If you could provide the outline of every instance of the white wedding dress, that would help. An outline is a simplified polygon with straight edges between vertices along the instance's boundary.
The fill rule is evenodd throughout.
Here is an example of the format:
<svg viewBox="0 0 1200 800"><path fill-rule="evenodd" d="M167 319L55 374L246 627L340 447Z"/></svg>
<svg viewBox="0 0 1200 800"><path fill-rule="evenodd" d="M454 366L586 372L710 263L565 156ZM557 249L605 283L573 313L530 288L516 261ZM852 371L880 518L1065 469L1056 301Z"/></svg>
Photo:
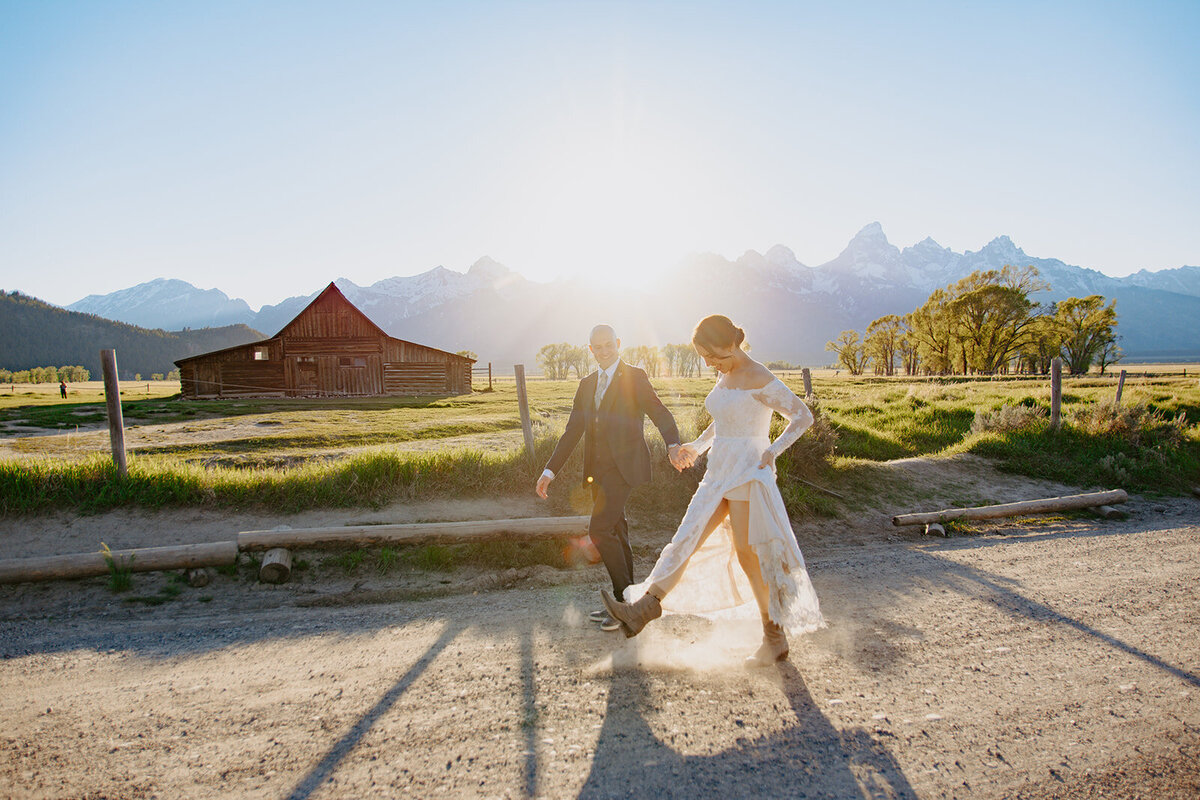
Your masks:
<svg viewBox="0 0 1200 800"><path fill-rule="evenodd" d="M819 605L779 491L774 470L759 467L765 450L776 456L797 440L813 423L812 411L777 377L759 389L730 389L718 382L704 402L714 421L691 445L700 453L709 450L707 469L671 542L664 548L647 580L627 588L624 600L634 602L653 584L666 582L684 567L684 572L662 601L663 613L694 614L712 619L759 618L759 611L749 582L737 560L728 518L702 543L704 528L725 495L735 489L750 496L749 543L757 555L769 593L769 616L789 633L802 634L825 626ZM778 411L790 423L773 443L768 438L773 411Z"/></svg>

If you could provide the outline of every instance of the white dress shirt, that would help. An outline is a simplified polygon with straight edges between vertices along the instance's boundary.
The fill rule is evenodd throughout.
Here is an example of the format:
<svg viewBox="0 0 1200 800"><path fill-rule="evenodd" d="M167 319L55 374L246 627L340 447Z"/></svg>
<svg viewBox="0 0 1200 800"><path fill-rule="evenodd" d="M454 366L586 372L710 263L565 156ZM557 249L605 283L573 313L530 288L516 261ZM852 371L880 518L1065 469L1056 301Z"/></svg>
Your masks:
<svg viewBox="0 0 1200 800"><path fill-rule="evenodd" d="M598 374L603 373L606 377L604 397L611 388L615 373L620 363L620 358L606 369L598 370ZM543 476L552 479L555 477L555 473L548 469L544 469ZM591 400L594 408L596 403L594 394ZM597 376L597 385L599 382L600 378L599 374Z"/></svg>

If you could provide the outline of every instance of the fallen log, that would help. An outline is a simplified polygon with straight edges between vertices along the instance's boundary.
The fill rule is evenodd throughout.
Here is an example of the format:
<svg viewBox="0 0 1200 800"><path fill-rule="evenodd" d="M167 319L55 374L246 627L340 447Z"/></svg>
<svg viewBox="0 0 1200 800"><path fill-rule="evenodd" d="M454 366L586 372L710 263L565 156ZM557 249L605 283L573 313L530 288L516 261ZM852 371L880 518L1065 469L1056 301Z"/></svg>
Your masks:
<svg viewBox="0 0 1200 800"><path fill-rule="evenodd" d="M927 523L925 529L925 535L936 535L946 537L947 535L945 529L941 524L935 523Z"/></svg>
<svg viewBox="0 0 1200 800"><path fill-rule="evenodd" d="M1027 514L1080 509L1126 502L1128 498L1126 492L1118 489L1109 491L977 507L945 510L934 512L909 514L893 516L892 521L895 526L938 523L959 519L989 519Z"/></svg>
<svg viewBox="0 0 1200 800"><path fill-rule="evenodd" d="M284 548L273 548L264 555L259 571L258 577L260 582L272 584L280 584L285 582L289 579L292 565L292 559L290 551Z"/></svg>
<svg viewBox="0 0 1200 800"><path fill-rule="evenodd" d="M240 551L263 551L281 547L291 549L377 546L401 544L450 544L507 539L544 539L577 537L587 533L589 516L569 516L514 519L351 526L312 529L249 531L237 534L237 544Z"/></svg>
<svg viewBox="0 0 1200 800"><path fill-rule="evenodd" d="M222 542L111 551L110 557L116 565L134 572L186 569L236 564L238 556L237 541ZM110 567L104 553L97 551L56 556L0 560L0 584L92 577L108 574Z"/></svg>

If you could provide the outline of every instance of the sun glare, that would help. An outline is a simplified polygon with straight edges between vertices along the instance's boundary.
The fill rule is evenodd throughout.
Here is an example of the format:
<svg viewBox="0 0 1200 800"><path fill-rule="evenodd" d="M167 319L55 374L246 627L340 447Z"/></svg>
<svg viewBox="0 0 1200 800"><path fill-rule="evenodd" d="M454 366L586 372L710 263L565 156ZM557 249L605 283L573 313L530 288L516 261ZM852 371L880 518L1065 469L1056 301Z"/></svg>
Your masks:
<svg viewBox="0 0 1200 800"><path fill-rule="evenodd" d="M538 251L537 261L554 260L557 273L585 280L602 275L643 279L677 262L695 240L697 210L706 191L698 171L687 168L680 153L645 137L633 140L624 135L604 141L594 135L581 141L567 137L559 148L542 156L538 175L532 175L523 201L542 233L531 247Z"/></svg>

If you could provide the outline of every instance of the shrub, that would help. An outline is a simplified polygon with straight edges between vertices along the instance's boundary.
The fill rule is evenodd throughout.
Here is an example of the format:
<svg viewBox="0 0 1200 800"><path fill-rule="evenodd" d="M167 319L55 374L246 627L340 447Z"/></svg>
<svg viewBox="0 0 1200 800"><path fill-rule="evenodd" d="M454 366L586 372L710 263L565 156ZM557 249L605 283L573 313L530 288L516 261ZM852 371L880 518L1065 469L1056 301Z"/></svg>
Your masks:
<svg viewBox="0 0 1200 800"><path fill-rule="evenodd" d="M1141 404L1119 406L1107 401L1074 409L1069 422L1083 433L1096 436L1116 436L1134 445L1179 445L1184 439L1188 427L1185 413L1181 412L1172 417Z"/></svg>
<svg viewBox="0 0 1200 800"><path fill-rule="evenodd" d="M777 459L777 472L782 479L810 477L823 471L829 464L835 452L839 434L822 412L818 403L814 400L808 403L814 417L814 423L800 438ZM771 429L771 439L777 437L785 427L782 419L775 417Z"/></svg>
<svg viewBox="0 0 1200 800"><path fill-rule="evenodd" d="M998 409L990 411L982 409L977 410L971 428L971 433L976 434L987 432L1010 432L1037 429L1047 422L1048 412L1040 406L1022 404L1015 405L1004 404Z"/></svg>

